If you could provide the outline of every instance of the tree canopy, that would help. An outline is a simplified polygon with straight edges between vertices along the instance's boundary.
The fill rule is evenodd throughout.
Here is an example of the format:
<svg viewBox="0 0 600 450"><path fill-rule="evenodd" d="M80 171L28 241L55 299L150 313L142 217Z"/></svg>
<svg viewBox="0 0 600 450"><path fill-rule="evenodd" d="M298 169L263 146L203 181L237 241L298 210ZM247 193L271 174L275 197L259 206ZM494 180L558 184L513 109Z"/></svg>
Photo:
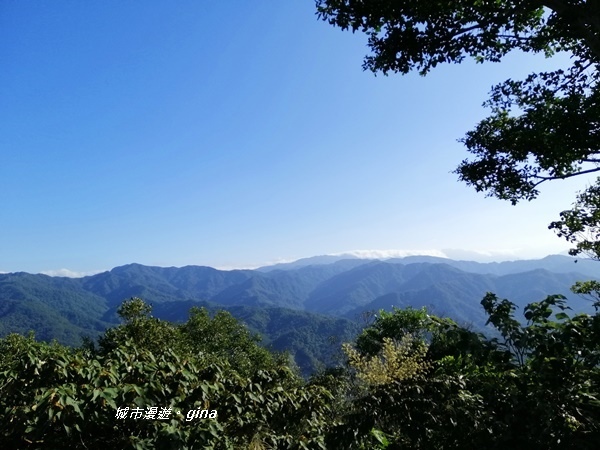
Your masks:
<svg viewBox="0 0 600 450"><path fill-rule="evenodd" d="M596 1L574 0L493 0L439 2L430 0L403 2L388 0L316 0L318 17L338 27L366 33L371 53L364 60L363 69L386 74L393 72L405 74L416 69L423 76L440 63L462 63L467 57L479 62L498 62L512 50L545 54L549 57L559 52L566 52L572 58L569 68L545 72L533 72L523 80L508 79L492 87L489 99L483 104L492 112L461 140L473 157L461 162L455 171L461 180L488 195L516 203L521 200L532 200L538 196L540 183L600 171L600 91L598 86L600 57L600 4ZM567 220L562 227L570 227ZM565 237L574 235L562 232Z"/></svg>

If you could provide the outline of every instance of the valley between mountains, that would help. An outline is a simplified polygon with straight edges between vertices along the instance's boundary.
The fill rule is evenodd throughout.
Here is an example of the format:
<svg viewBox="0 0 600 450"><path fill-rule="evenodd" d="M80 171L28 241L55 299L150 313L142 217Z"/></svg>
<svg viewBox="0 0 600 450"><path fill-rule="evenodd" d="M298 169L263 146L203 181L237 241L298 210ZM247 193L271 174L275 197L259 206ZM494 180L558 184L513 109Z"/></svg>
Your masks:
<svg viewBox="0 0 600 450"><path fill-rule="evenodd" d="M289 351L305 375L334 362L339 355L339 343L352 340L364 324L365 311L389 310L395 307L426 307L431 313L451 318L478 331L486 332L486 317L480 303L486 292L494 292L501 298L507 298L521 307L528 303L541 300L551 294L562 294L568 298L568 305L576 312L592 312L591 302L570 293L569 288L577 281L600 278L600 263L555 255L543 259L495 263L481 263L423 256L383 260L328 258L318 257L251 270L219 270L205 266L159 267L130 264L91 276L80 278L52 277L40 274L16 273L0 274L0 337L15 332L24 334L32 329L39 340L53 340L70 345L80 345L84 336L94 339L106 329L118 323L117 308L126 299L138 297L153 305L153 317L178 322L186 321L191 306L205 307L211 312L224 309L261 336L263 345L278 351Z"/></svg>

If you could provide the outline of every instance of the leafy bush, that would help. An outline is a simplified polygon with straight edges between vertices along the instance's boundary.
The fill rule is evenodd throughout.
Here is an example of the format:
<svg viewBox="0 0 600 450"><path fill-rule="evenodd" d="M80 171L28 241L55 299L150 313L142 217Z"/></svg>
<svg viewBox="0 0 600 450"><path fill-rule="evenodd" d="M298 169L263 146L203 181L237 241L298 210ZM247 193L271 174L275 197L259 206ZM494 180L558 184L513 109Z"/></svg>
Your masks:
<svg viewBox="0 0 600 450"><path fill-rule="evenodd" d="M193 310L187 323L179 326L151 318L149 306L137 298L124 303L120 309L124 324L107 331L97 347L90 342L78 349L54 343L37 342L33 336L10 335L0 341L0 448L79 449L121 448L292 449L503 449L507 448L552 449L595 449L600 438L600 315L577 314L569 317L563 297L552 296L524 308L525 325L514 318L515 305L488 293L481 303L501 338L489 339L420 310L409 309L380 314L352 345L345 343L346 365L325 370L306 383L283 359L259 347L254 337L228 314L218 314L211 318L205 310Z"/></svg>
<svg viewBox="0 0 600 450"><path fill-rule="evenodd" d="M118 448L207 448L222 449L245 448L323 448L326 423L324 419L330 397L326 390L316 386L305 389L297 375L284 366L278 368L273 358L266 363L261 352L249 345L243 333L237 337L245 359L258 355L256 370L248 371L243 364L238 372L235 366L236 351L232 352L233 364L226 359L217 363L213 361L227 348L218 346L212 354L206 345L194 346L181 337L186 331L148 317L150 311L143 302L133 300L120 308L127 323L106 333L98 350L90 347L73 349L61 345L36 342L33 337L11 335L0 341L0 443L3 448L104 448L108 445ZM189 421L190 410L216 410L216 417ZM171 412L163 419L143 419L142 411L147 414L152 408ZM202 331L195 315L187 325L198 333ZM137 412L140 416L117 418L117 411ZM215 328L210 338L223 342ZM151 339L156 335L165 337L165 341ZM221 332L232 331L226 326Z"/></svg>

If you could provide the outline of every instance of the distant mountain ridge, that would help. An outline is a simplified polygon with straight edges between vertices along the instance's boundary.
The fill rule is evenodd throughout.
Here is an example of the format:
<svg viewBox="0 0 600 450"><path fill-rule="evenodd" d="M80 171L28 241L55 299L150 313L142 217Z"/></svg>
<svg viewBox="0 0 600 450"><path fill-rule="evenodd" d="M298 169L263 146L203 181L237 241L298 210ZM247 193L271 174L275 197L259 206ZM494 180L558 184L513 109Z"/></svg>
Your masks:
<svg viewBox="0 0 600 450"><path fill-rule="evenodd" d="M278 265L252 270L220 270L205 266L159 267L130 264L79 279L20 273L0 274L0 335L33 329L40 339L55 339L74 345L82 335L95 336L108 326L117 323L116 309L124 299L140 297L153 304L156 317L184 319L191 305L203 305L230 310L249 324L261 325L257 328L273 346L294 343L293 349L308 364L313 364L318 357L302 348L302 340L307 341L306 332L322 333L312 351L323 352L323 329L330 329L347 336L356 318L362 311L411 306L416 307L426 306L438 315L447 315L462 323L470 323L481 330L486 319L479 302L487 292L493 292L520 305L539 300L550 294L562 294L568 297L572 308L577 311L589 310L591 304L570 293L569 288L575 281L600 277L600 264L585 259L575 263L572 258L556 255L537 260L490 263L481 263L428 256L413 256L380 260L326 258L316 257L297 261L291 265ZM328 324L323 327L303 325L301 333L286 326L282 316L300 323Z"/></svg>
<svg viewBox="0 0 600 450"><path fill-rule="evenodd" d="M266 272L277 270L291 270L311 265L322 265L331 264L341 261L347 261L351 265L360 265L366 262L379 261L402 264L407 264L423 262L447 264L468 272L485 273L500 275L538 269L544 269L558 273L575 272L594 277L600 275L600 263L589 259L579 259L563 255L549 255L543 258L495 262L479 262L468 260L458 260L436 256L424 255L413 255L402 257L380 258L362 258L349 254L325 255L304 258L291 262L281 263L259 267L257 271Z"/></svg>

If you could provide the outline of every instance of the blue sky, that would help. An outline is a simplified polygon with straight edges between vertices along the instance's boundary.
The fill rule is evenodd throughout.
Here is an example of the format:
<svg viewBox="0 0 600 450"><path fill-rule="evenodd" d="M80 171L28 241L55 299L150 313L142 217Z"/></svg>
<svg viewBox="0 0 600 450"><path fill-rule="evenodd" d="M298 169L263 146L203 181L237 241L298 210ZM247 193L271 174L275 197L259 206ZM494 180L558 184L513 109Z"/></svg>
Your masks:
<svg viewBox="0 0 600 450"><path fill-rule="evenodd" d="M207 265L227 268L252 266L320 254L358 250L439 251L450 249L484 252L503 258L540 256L563 251L569 246L546 229L588 180L576 179L548 185L537 200L515 206L476 193L450 173L468 153L457 141L487 113L481 106L493 84L566 62L516 54L499 64L441 66L427 76L376 76L360 68L367 50L365 36L341 31L315 18L313 1L105 1L32 2L11 0L0 3L0 224L1 230L0 271L40 272L67 269L77 272L94 272L133 262L160 266Z"/></svg>

